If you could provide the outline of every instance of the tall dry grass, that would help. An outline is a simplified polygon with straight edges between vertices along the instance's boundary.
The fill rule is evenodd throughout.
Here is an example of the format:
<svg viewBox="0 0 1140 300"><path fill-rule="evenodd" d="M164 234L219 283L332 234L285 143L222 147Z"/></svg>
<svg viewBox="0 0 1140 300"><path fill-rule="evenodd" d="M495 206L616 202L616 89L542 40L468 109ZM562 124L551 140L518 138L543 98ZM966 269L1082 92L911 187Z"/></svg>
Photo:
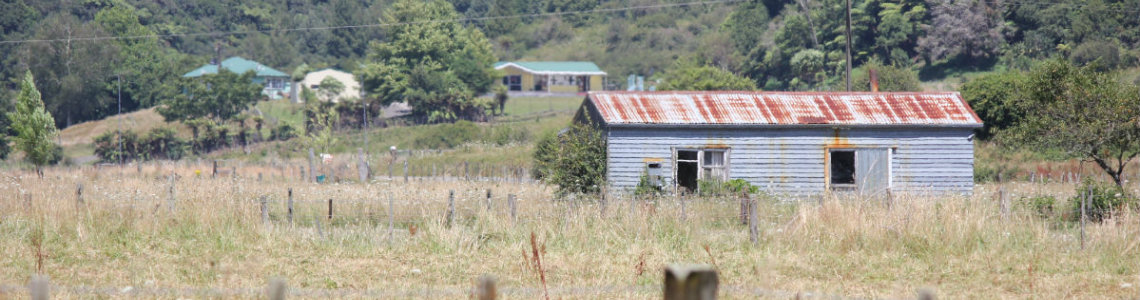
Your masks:
<svg viewBox="0 0 1140 300"><path fill-rule="evenodd" d="M1040 216L1017 200L1020 195L1071 193L1071 186L1005 184L1012 211L1004 216L993 196L998 186L980 186L973 197L896 196L892 202L829 197L803 200L763 197L757 199L761 233L757 244L750 243L747 226L740 225L738 198L689 199L682 222L680 202L671 199L645 200L612 197L605 202L552 200L549 187L505 182L462 182L379 180L368 183L312 184L273 175L274 167L243 166L238 177L211 178L203 167L190 164L118 169L49 170L42 180L29 173L7 171L0 181L0 285L22 286L37 269L37 259L58 288L57 298L128 298L138 294L119 293L129 286L134 290L165 290L167 294L141 294L141 298L258 298L256 292L273 276L282 276L304 298L354 297L361 298L464 298L480 274L494 274L506 298L542 298L544 281L552 298L658 298L663 265L680 262L716 264L719 270L724 299L788 298L798 293L852 297L910 297L918 287L932 287L944 298L1030 298L1117 299L1137 295L1139 215L1126 210L1106 222L1087 226L1085 250L1080 249L1078 224ZM449 227L444 220L450 191L456 191L456 222ZM293 188L296 219L291 226L286 219L286 191ZM168 175L177 173L175 210L168 208ZM518 222L509 218L506 194L518 195ZM0 288L0 298L24 298L26 290ZM395 231L389 245L388 196L392 197ZM269 201L270 223L262 223L260 197ZM83 184L85 205L76 206L75 185ZM112 292L90 293L75 287L105 288ZM327 199L334 199L333 218L327 216ZM493 191L490 210L486 204L486 189ZM207 288L220 288L230 293L209 294ZM541 256L541 267L535 267L535 255Z"/></svg>

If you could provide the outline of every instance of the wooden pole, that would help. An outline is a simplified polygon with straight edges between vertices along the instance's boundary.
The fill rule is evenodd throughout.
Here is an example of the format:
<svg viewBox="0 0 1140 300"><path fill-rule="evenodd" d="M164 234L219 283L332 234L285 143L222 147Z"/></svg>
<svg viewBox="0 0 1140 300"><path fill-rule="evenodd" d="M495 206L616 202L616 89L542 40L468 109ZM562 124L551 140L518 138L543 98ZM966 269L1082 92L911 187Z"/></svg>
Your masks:
<svg viewBox="0 0 1140 300"><path fill-rule="evenodd" d="M84 204L83 195L83 187L82 183L77 183L76 196L76 208L78 212Z"/></svg>
<svg viewBox="0 0 1140 300"><path fill-rule="evenodd" d="M710 266L685 266L671 265L665 269L664 288L663 296L665 300L714 300L717 298L718 278L716 270Z"/></svg>
<svg viewBox="0 0 1140 300"><path fill-rule="evenodd" d="M309 172L308 173L310 182L316 182L315 161L315 153L313 148L309 148L308 151L309 157L308 162L309 164L308 168Z"/></svg>
<svg viewBox="0 0 1140 300"><path fill-rule="evenodd" d="M319 235L321 239L324 239L324 236L321 221L319 218L319 216L314 216L314 221Z"/></svg>
<svg viewBox="0 0 1140 300"><path fill-rule="evenodd" d="M280 278L271 279L267 288L267 296L269 300L284 300L286 297L286 293L287 289L286 284L284 280Z"/></svg>
<svg viewBox="0 0 1140 300"><path fill-rule="evenodd" d="M754 245L758 245L758 224L756 208L756 200L750 200L748 205L749 211L748 224L749 228L750 240Z"/></svg>
<svg viewBox="0 0 1140 300"><path fill-rule="evenodd" d="M287 197L288 197L287 204L287 216L289 224L292 226L294 221L293 197L293 190L290 186L290 188L288 188Z"/></svg>
<svg viewBox="0 0 1140 300"><path fill-rule="evenodd" d="M516 214L517 210L516 197L514 194L508 194L508 201L509 211L512 222L512 224L516 224L517 222Z"/></svg>
<svg viewBox="0 0 1140 300"><path fill-rule="evenodd" d="M358 170L359 180L363 183L367 183L368 179L369 169L365 157L364 153L363 148L358 148Z"/></svg>
<svg viewBox="0 0 1140 300"><path fill-rule="evenodd" d="M449 193L448 205L446 215L446 226L451 227L453 223L454 213L454 197L455 193L454 190L450 190Z"/></svg>
<svg viewBox="0 0 1140 300"><path fill-rule="evenodd" d="M388 218L389 222L388 235L388 244L390 248L392 246L393 232L394 228L393 215L394 214L393 209L393 198L391 192L388 195Z"/></svg>
<svg viewBox="0 0 1140 300"><path fill-rule="evenodd" d="M492 211L492 193L491 189L487 189L486 192L486 208L488 212Z"/></svg>
<svg viewBox="0 0 1140 300"><path fill-rule="evenodd" d="M1081 222L1080 229L1080 249L1083 250L1085 249L1085 230L1087 215L1087 204L1090 197L1092 193L1092 189L1091 184L1081 200L1081 207L1080 218Z"/></svg>
<svg viewBox="0 0 1140 300"><path fill-rule="evenodd" d="M329 198L331 199L328 199L328 219L331 220L332 220L333 216L333 199Z"/></svg>
<svg viewBox="0 0 1140 300"><path fill-rule="evenodd" d="M268 203L266 194L260 197L261 216L262 216L263 223L268 224L269 222Z"/></svg>
<svg viewBox="0 0 1140 300"><path fill-rule="evenodd" d="M169 186L168 193L169 209L172 214L176 209L175 186L175 175L172 173L169 178Z"/></svg>
<svg viewBox="0 0 1140 300"><path fill-rule="evenodd" d="M680 219L683 223L686 219L686 206L685 197L682 195L676 195L678 196L680 205L681 211Z"/></svg>
<svg viewBox="0 0 1140 300"><path fill-rule="evenodd" d="M479 300L495 300L497 295L496 285L494 277L487 275L483 275L479 277L479 285L476 290L476 298Z"/></svg>
<svg viewBox="0 0 1140 300"><path fill-rule="evenodd" d="M37 274L32 276L29 284L30 294L32 300L46 300L50 299L50 279L44 275Z"/></svg>
<svg viewBox="0 0 1140 300"><path fill-rule="evenodd" d="M408 162L406 159L403 164L404 180L405 183L409 182L408 181Z"/></svg>

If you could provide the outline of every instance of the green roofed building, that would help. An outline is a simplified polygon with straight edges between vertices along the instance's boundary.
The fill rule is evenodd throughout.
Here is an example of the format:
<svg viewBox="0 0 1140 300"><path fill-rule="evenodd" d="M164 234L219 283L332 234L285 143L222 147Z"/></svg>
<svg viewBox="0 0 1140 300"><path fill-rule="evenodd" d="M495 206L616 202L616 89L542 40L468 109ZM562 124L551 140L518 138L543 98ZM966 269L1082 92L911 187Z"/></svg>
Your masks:
<svg viewBox="0 0 1140 300"><path fill-rule="evenodd" d="M220 66L229 71L240 74L251 71L256 73L252 83L264 85L262 93L271 99L275 100L284 98L290 91L290 77L288 74L261 64L260 63L235 56L227 59L221 62ZM210 74L217 74L219 66L214 64L208 64L187 73L182 77L192 78Z"/></svg>
<svg viewBox="0 0 1140 300"><path fill-rule="evenodd" d="M494 65L495 69L504 72L504 76L499 84L506 86L510 92L537 92L570 94L585 93L591 91L604 91L604 79L607 74L592 62L566 61L568 62L499 62Z"/></svg>

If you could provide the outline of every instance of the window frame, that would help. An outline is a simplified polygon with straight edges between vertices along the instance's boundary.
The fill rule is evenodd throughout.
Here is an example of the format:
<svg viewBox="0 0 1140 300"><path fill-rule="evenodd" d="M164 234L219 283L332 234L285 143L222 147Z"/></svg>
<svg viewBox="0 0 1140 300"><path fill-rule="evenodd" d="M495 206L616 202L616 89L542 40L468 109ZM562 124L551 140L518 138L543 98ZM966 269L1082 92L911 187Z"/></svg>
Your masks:
<svg viewBox="0 0 1140 300"><path fill-rule="evenodd" d="M707 147L672 147L672 185L676 188L680 188L678 178L678 163L683 162L693 162L697 163L697 173L696 175L698 180L706 180L705 170L706 166L704 161L706 152L718 152L723 154L722 166L713 167L723 170L721 181L727 181L731 179L731 156L732 148L728 147L719 147L715 148ZM697 152L697 156L695 160L679 159L679 152L687 152Z"/></svg>

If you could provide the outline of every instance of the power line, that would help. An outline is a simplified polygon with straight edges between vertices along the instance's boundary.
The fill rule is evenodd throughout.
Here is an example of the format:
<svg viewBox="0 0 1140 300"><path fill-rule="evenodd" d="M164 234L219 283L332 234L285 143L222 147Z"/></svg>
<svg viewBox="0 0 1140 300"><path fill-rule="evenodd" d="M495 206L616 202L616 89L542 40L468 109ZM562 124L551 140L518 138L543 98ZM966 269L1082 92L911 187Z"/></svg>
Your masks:
<svg viewBox="0 0 1140 300"><path fill-rule="evenodd" d="M73 37L56 39L31 39L7 41L0 41L0 44L15 44L52 42L95 41L130 39L169 38L178 38L208 36L217 36L240 35L258 33L268 33L346 29L373 28L412 25L465 22L475 22L504 19L563 16L570 15L601 13L608 13L633 10L645 9L666 8L721 4L744 1L745 0L711 0L709 1L702 1L678 3L595 9L578 11L541 13L486 17L462 18L408 22L370 24L316 27L307 27L279 29L212 32L173 34L124 36L85 37L77 38Z"/></svg>

